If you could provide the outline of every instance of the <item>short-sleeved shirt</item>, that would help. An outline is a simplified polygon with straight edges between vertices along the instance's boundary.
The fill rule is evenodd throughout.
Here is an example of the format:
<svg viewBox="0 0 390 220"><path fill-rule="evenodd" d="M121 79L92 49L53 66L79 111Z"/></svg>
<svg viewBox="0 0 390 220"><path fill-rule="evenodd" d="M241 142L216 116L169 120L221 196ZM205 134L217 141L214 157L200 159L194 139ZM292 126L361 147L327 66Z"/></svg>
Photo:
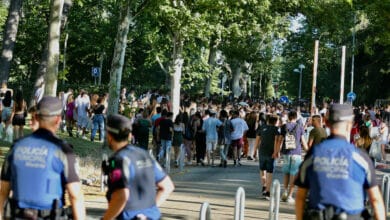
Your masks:
<svg viewBox="0 0 390 220"><path fill-rule="evenodd" d="M73 150L70 145L54 136L50 131L43 129L39 129L30 135L15 142L6 158L2 169L1 180L10 182L11 189L13 193L13 198L17 201L20 208L28 208L41 210L52 209L54 199L59 199L59 207L63 206L65 201L64 199L65 185L68 183L79 182L79 178L77 170L78 166Z"/></svg>
<svg viewBox="0 0 390 220"><path fill-rule="evenodd" d="M260 128L258 129L257 134L261 137L261 141L259 149L259 155L267 156L271 157L274 151L274 147L275 139L280 133L278 127L269 125L264 125Z"/></svg>
<svg viewBox="0 0 390 220"><path fill-rule="evenodd" d="M172 140L172 135L171 128L173 131L173 123L171 119L165 118L166 119L162 119L159 124L159 131L160 139L165 140Z"/></svg>
<svg viewBox="0 0 390 220"><path fill-rule="evenodd" d="M210 117L204 121L202 126L202 130L204 130L206 134L206 140L212 141L216 141L218 140L218 136L217 127L221 126L222 124L222 123L219 119L212 117Z"/></svg>
<svg viewBox="0 0 390 220"><path fill-rule="evenodd" d="M367 189L377 185L374 167L372 162L366 153L357 148L342 137L337 137L333 136L319 144L315 147L310 149L301 166L295 184L300 187L308 189L311 193L309 193L309 209L317 209L321 210L330 205L335 207L352 215L361 213L364 208L364 191Z"/></svg>
<svg viewBox="0 0 390 220"><path fill-rule="evenodd" d="M312 146L314 146L318 144L327 138L327 134L324 128L320 127L316 127L318 128L314 128L310 131L309 138L309 139L313 139L313 143Z"/></svg>
<svg viewBox="0 0 390 220"><path fill-rule="evenodd" d="M242 119L238 117L230 120L232 125L233 131L231 133L231 140L237 140L243 137L244 133L249 129L247 123Z"/></svg>
<svg viewBox="0 0 390 220"><path fill-rule="evenodd" d="M297 122L293 123L289 122L282 126L281 129L281 134L284 138L287 133L287 130L291 132L294 131L294 135L296 140L296 147L295 149L287 150L285 146L285 141L284 141L282 149L282 154L291 155L301 155L302 150L301 141L301 137L304 133L304 130L300 123Z"/></svg>
<svg viewBox="0 0 390 220"><path fill-rule="evenodd" d="M160 219L161 215L159 210L155 203L156 193L156 184L162 181L166 176L160 165L144 150L135 146L129 145L122 148L109 158L107 199L110 200L113 192L119 189L128 188L130 191L130 196L126 204L124 209L117 219L132 219L139 214L144 214L149 219L155 220Z"/></svg>

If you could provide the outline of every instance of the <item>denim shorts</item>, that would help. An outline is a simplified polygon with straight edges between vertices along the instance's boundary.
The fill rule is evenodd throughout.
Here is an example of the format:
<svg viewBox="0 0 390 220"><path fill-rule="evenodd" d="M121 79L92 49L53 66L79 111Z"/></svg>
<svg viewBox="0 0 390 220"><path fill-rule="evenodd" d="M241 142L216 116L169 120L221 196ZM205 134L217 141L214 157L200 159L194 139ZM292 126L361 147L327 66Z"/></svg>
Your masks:
<svg viewBox="0 0 390 220"><path fill-rule="evenodd" d="M282 171L285 174L296 175L298 172L300 165L302 161L302 156L300 155L282 155L283 162Z"/></svg>

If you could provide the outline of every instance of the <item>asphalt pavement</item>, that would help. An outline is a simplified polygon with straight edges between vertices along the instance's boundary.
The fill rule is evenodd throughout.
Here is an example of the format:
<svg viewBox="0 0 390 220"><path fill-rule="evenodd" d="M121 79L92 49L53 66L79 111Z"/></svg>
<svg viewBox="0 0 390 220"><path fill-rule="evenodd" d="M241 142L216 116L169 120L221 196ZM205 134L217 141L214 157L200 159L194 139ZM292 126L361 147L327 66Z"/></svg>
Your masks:
<svg viewBox="0 0 390 220"><path fill-rule="evenodd" d="M258 166L258 162L242 159L242 166L233 167L231 160L227 168L208 166L187 166L181 171L177 168L171 168L170 175L174 182L175 186L175 190L166 202L161 206L162 219L166 220L179 219L199 219L201 206L205 202L209 203L210 211L210 219L225 220L234 219L235 207L235 200L237 189L241 186L245 192L244 219L269 219L269 213L270 201L260 197L260 193L261 189ZM106 201L103 195L86 202L88 219L99 219L106 208ZM279 219L284 220L295 219L294 210L294 205L284 202L280 202ZM277 179L281 184L281 193L283 190L283 176L281 172L281 162L278 162L275 171L273 180ZM381 184L383 175L390 174L390 166L382 166L381 169L377 169L377 177Z"/></svg>

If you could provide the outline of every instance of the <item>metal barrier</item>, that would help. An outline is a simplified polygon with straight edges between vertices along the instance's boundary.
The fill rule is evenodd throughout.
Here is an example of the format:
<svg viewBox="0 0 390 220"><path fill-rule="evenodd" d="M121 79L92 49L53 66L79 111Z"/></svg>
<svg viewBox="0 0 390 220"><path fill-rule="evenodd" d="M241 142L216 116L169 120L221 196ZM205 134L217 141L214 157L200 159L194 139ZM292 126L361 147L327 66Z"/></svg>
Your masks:
<svg viewBox="0 0 390 220"><path fill-rule="evenodd" d="M388 212L389 207L389 203L390 187L390 175L388 174L387 174L383 176L381 189L384 200L385 205L386 217Z"/></svg>
<svg viewBox="0 0 390 220"><path fill-rule="evenodd" d="M269 215L269 219L272 220L278 220L280 199L280 182L276 179L275 179L272 184L270 195L270 202Z"/></svg>
<svg viewBox="0 0 390 220"><path fill-rule="evenodd" d="M235 200L235 207L234 216L235 216L234 220L244 220L245 201L245 190L241 187L240 186L237 190Z"/></svg>
<svg viewBox="0 0 390 220"><path fill-rule="evenodd" d="M205 202L201 205L201 208L199 218L201 220L208 220L212 219L210 217L211 214L210 207L209 203Z"/></svg>

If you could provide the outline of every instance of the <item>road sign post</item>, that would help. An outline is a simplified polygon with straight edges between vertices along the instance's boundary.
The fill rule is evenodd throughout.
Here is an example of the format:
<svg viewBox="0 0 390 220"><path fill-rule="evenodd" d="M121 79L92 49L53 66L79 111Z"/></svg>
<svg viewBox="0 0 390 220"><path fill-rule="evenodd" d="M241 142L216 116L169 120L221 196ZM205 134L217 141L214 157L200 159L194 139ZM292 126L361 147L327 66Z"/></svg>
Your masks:
<svg viewBox="0 0 390 220"><path fill-rule="evenodd" d="M96 86L96 80L100 75L100 68L98 67L92 67L91 74L93 78L94 76L95 84Z"/></svg>

